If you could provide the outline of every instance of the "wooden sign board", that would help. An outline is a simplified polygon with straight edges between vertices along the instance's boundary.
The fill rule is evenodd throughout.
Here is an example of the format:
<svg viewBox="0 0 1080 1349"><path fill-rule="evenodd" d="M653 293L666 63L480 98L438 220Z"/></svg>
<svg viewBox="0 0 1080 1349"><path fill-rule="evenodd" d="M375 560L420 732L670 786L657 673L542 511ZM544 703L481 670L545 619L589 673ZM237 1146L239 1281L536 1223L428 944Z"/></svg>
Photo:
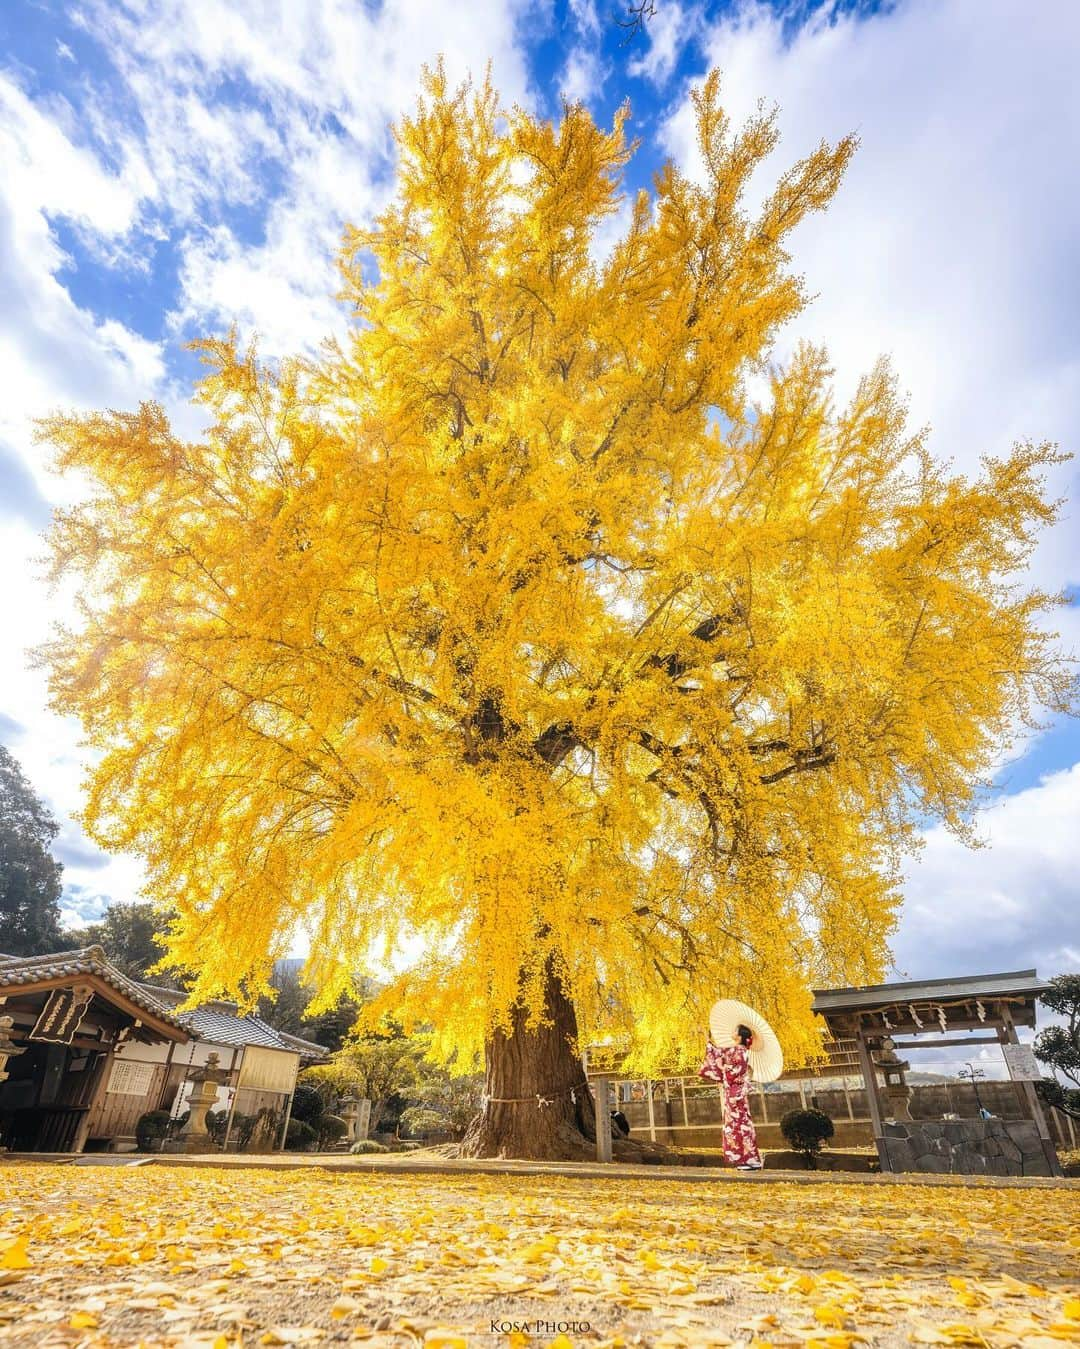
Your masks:
<svg viewBox="0 0 1080 1349"><path fill-rule="evenodd" d="M1010 1077L1014 1081L1037 1081L1043 1077L1043 1071L1035 1056L1033 1046L1026 1044L1007 1044L1002 1046L1005 1061Z"/></svg>
<svg viewBox="0 0 1080 1349"><path fill-rule="evenodd" d="M81 988L66 989L56 989L51 992L44 1008L28 1038L32 1040L71 1045L93 996L93 989Z"/></svg>

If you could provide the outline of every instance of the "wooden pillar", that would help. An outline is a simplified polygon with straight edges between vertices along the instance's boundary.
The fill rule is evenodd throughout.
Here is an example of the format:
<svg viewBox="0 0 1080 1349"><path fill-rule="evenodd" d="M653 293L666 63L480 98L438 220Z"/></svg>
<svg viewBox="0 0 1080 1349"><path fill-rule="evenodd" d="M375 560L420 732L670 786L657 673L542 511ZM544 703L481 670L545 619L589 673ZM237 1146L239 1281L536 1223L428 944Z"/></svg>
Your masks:
<svg viewBox="0 0 1080 1349"><path fill-rule="evenodd" d="M888 1154L884 1136L881 1108L877 1090L876 1071L871 1059L861 1025L856 1032L856 1045L867 1097L874 1136L882 1172L889 1172L893 1170Z"/></svg>
<svg viewBox="0 0 1080 1349"><path fill-rule="evenodd" d="M767 1096L763 1083L759 1083L758 1086L761 1098L762 1120L763 1125L769 1123L767 1104Z"/></svg>
<svg viewBox="0 0 1080 1349"><path fill-rule="evenodd" d="M232 1085L232 1094L227 1121L225 1134L221 1149L223 1153L227 1152L229 1142L232 1131L236 1104L238 1097L238 1073L235 1082L232 1077L236 1067L237 1049L233 1048L229 1069L229 1080L228 1085ZM246 1045L240 1052L242 1069L243 1054L246 1049Z"/></svg>
<svg viewBox="0 0 1080 1349"><path fill-rule="evenodd" d="M849 1121L854 1121L855 1119L852 1100L847 1078L845 1077L841 1079L843 1092Z"/></svg>
<svg viewBox="0 0 1080 1349"><path fill-rule="evenodd" d="M1025 1080L1021 1084L1049 1166L1051 1175L1061 1177L1063 1173L1060 1161L1050 1135L1043 1109L1033 1082ZM1003 1001L1000 1005L1000 1014L1002 1022L1002 1029L999 1033L1004 1043L1019 1044L1019 1037L1008 1004Z"/></svg>
<svg viewBox="0 0 1080 1349"><path fill-rule="evenodd" d="M87 1141L94 1113L106 1090L111 1074L114 1059L111 1050L106 1050L100 1054L94 1070L96 1075L91 1090L87 1106L74 1137L72 1148L72 1153L81 1153Z"/></svg>
<svg viewBox="0 0 1080 1349"><path fill-rule="evenodd" d="M654 1084L651 1080L646 1082L646 1089L648 1105L648 1112L650 1140L655 1143L656 1138L655 1115L653 1093Z"/></svg>
<svg viewBox="0 0 1080 1349"><path fill-rule="evenodd" d="M596 1135L596 1153L598 1162L608 1163L612 1161L612 1131L610 1114L609 1083L610 1079L605 1076L594 1078Z"/></svg>
<svg viewBox="0 0 1080 1349"><path fill-rule="evenodd" d="M688 1110L685 1083L685 1078L680 1078L679 1082L682 1106L683 1120L684 1128L689 1126Z"/></svg>

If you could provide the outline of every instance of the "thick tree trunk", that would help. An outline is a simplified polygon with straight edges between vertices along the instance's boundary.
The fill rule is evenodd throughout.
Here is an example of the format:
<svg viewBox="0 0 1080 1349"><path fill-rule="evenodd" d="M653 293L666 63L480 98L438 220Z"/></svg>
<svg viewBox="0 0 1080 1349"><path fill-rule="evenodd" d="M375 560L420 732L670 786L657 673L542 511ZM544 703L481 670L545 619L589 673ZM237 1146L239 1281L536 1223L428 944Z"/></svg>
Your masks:
<svg viewBox="0 0 1080 1349"><path fill-rule="evenodd" d="M595 1117L592 1099L585 1082L581 1059L575 1051L577 1029L575 1011L556 976L548 972L544 1024L527 1029L525 1010L514 1008L512 1033L496 1032L486 1045L485 1097L480 1114L471 1122L461 1146L462 1156L573 1160L595 1159Z"/></svg>

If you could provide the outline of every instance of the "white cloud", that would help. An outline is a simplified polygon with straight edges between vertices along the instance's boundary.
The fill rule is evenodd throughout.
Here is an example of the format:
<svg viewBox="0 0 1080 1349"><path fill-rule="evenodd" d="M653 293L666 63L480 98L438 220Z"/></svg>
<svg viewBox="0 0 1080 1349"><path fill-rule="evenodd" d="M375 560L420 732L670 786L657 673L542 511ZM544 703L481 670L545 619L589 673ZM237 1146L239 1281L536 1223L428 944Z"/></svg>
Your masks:
<svg viewBox="0 0 1080 1349"><path fill-rule="evenodd" d="M596 0L569 0L569 9L576 27L583 35L599 39L601 32L601 23L597 8Z"/></svg>
<svg viewBox="0 0 1080 1349"><path fill-rule="evenodd" d="M61 217L78 228L80 236L100 241L103 247L127 236L137 223L141 196L122 172L110 174L89 150L76 146L57 124L40 112L13 81L0 75L0 161L6 166L0 187L0 273L5 279L4 303L0 308L0 362L5 373L5 394L0 403L0 440L22 454L41 491L55 494L60 487L44 473L41 455L30 447L32 419L62 405L87 407L125 402L153 394L165 372L159 346L113 320L102 321L75 303L59 275L67 260L52 231L51 220Z"/></svg>
<svg viewBox="0 0 1080 1349"><path fill-rule="evenodd" d="M643 29L648 45L644 52L630 61L628 68L630 74L643 77L655 85L662 86L669 80L687 44L700 33L702 26L701 11L695 8L687 10L675 0L665 0Z"/></svg>
<svg viewBox="0 0 1080 1349"><path fill-rule="evenodd" d="M1077 906L1077 879L1080 873L1080 764L1044 778L1038 785L996 801L982 815L979 832L986 846L970 850L940 826L927 832L922 853L907 866L904 914L894 949L897 969L915 978L962 971L985 972L1035 967L1045 977L1080 968L1080 911Z"/></svg>
<svg viewBox="0 0 1080 1349"><path fill-rule="evenodd" d="M602 94L605 83L611 71L610 65L602 59L601 48L602 32L600 19L595 0L570 0L569 10L575 38L557 82L560 96L570 103L583 103L587 105Z"/></svg>
<svg viewBox="0 0 1080 1349"><path fill-rule="evenodd" d="M587 104L594 98L600 95L607 72L607 67L601 60L597 51L579 45L571 51L560 78L560 93L570 103L581 102Z"/></svg>
<svg viewBox="0 0 1080 1349"><path fill-rule="evenodd" d="M146 156L170 213L188 227L179 240L181 296L172 317L174 333L219 330L233 321L258 332L266 355L311 347L342 326L343 314L331 299L339 284L333 260L345 222L364 223L379 209L389 189L393 154L391 125L414 104L422 66L443 58L450 79L482 78L489 58L496 85L507 103L531 101L517 25L528 4L481 0L467 7L447 6L439 0L392 0L376 10L334 0L304 0L271 10L253 0L223 8L209 0L176 1L126 10L98 2L89 9L88 27L110 44L146 130ZM223 211L254 205L266 212L258 239L220 217ZM227 97L221 93L223 80L235 87Z"/></svg>

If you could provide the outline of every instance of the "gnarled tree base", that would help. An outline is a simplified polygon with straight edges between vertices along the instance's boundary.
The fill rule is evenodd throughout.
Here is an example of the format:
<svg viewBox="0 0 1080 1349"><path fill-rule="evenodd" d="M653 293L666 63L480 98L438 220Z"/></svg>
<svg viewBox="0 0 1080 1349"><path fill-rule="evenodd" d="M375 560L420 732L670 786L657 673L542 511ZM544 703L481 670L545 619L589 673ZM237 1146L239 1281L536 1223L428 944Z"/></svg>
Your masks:
<svg viewBox="0 0 1080 1349"><path fill-rule="evenodd" d="M545 1015L541 1024L527 1027L525 1009L514 1008L511 1033L496 1031L486 1046L485 1096L481 1111L471 1124L460 1147L461 1156L553 1160L584 1160L595 1155L595 1113L581 1063L575 1049L577 1028L574 1010L554 973L547 977Z"/></svg>
<svg viewBox="0 0 1080 1349"><path fill-rule="evenodd" d="M596 1161L596 1111L576 1049L577 1027L573 1006L555 975L548 973L544 1023L529 1028L523 1008L514 1008L512 1033L496 1032L486 1047L485 1099L481 1110L454 1151L459 1157L578 1161ZM618 1138L613 1140L613 1158L623 1162L671 1162L678 1158L667 1149L654 1143ZM602 1127L609 1127L605 1101Z"/></svg>

